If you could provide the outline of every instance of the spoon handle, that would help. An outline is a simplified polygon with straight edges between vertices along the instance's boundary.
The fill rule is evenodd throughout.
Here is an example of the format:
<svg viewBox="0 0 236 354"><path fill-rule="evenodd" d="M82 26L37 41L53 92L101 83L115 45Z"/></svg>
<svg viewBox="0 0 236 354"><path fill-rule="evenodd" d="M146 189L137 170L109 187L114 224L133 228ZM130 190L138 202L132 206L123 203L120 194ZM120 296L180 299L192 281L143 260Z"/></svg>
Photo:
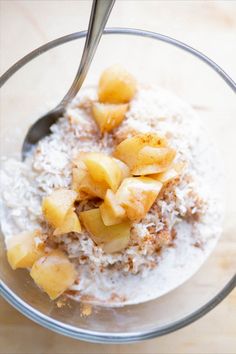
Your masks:
<svg viewBox="0 0 236 354"><path fill-rule="evenodd" d="M75 78L69 90L58 106L64 106L68 104L75 96L81 87L86 76L92 60L95 53L101 37L105 26L109 17L111 11L116 0L93 0L87 35L85 44L80 64Z"/></svg>

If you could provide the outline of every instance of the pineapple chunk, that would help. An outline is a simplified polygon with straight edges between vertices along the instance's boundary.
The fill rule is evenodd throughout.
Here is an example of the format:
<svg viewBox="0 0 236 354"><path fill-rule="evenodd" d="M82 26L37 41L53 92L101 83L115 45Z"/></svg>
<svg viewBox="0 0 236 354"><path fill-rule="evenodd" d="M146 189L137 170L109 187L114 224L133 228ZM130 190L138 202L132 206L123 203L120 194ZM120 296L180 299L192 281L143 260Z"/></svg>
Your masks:
<svg viewBox="0 0 236 354"><path fill-rule="evenodd" d="M186 162L181 162L183 161L172 164L172 167L166 171L161 173L153 174L151 177L165 184L172 180L176 178L182 173L186 166Z"/></svg>
<svg viewBox="0 0 236 354"><path fill-rule="evenodd" d="M86 211L80 213L80 217L83 224L86 229L90 234L94 242L99 245L107 245L104 247L108 247L109 252L116 252L120 251L125 248L128 244L130 236L130 222L126 221L117 225L108 226L104 225L99 209L93 209ZM113 242L116 240L118 242Z"/></svg>
<svg viewBox="0 0 236 354"><path fill-rule="evenodd" d="M67 256L60 250L54 250L49 254L37 260L34 264L31 270L30 274L36 284L49 295L50 299L54 300L59 296L69 287L73 284L76 279L76 272L73 264L69 260Z"/></svg>
<svg viewBox="0 0 236 354"><path fill-rule="evenodd" d="M23 268L30 268L38 258L42 257L44 253L44 244L41 242L37 242L40 235L40 231L35 231L33 232L23 232L19 234L12 237L9 241L7 247L7 255L8 261L12 269Z"/></svg>
<svg viewBox="0 0 236 354"><path fill-rule="evenodd" d="M109 186L105 182L101 182L97 183L90 175L87 167L84 161L88 155L92 154L83 152L78 155L74 161L75 166L72 170L72 188L78 193L77 200L81 201L82 200L90 199L96 197L100 197L98 198L104 199L107 190Z"/></svg>
<svg viewBox="0 0 236 354"><path fill-rule="evenodd" d="M125 70L125 69L118 65L114 65L114 66L107 68L102 74L99 81L98 93L99 101L106 103L126 103L130 101L133 97L136 91L136 81L132 75Z"/></svg>
<svg viewBox="0 0 236 354"><path fill-rule="evenodd" d="M87 169L85 169L74 167L72 170L72 189L78 192L78 187L81 183L84 178L88 175L88 173Z"/></svg>
<svg viewBox="0 0 236 354"><path fill-rule="evenodd" d="M119 126L125 117L125 114L128 108L128 104L106 104L102 103L94 102L92 106L92 110L93 116L100 129L101 133L108 132L109 132L118 126Z"/></svg>
<svg viewBox="0 0 236 354"><path fill-rule="evenodd" d="M136 162L131 171L133 175L144 175L163 172L167 170L171 165L174 159L176 154L175 150L169 147L158 148L156 147L144 146L138 153L137 157Z"/></svg>
<svg viewBox="0 0 236 354"><path fill-rule="evenodd" d="M43 199L42 208L43 213L45 217L49 224L50 224L55 228L57 228L61 226L64 220L66 215L69 210L73 205L76 199L77 195L76 191L65 189L58 189L48 196Z"/></svg>
<svg viewBox="0 0 236 354"><path fill-rule="evenodd" d="M107 190L107 192L103 204L101 204L100 209L101 216L104 224L107 226L115 225L121 223L126 218L126 214L124 209L118 203L114 194L111 190Z"/></svg>
<svg viewBox="0 0 236 354"><path fill-rule="evenodd" d="M170 169L164 172L156 174L153 174L151 177L156 180L160 181L161 183L165 184L169 182L177 177L178 177L178 172L173 168Z"/></svg>
<svg viewBox="0 0 236 354"><path fill-rule="evenodd" d="M112 159L117 163L120 168L122 175L122 181L125 177L126 178L130 176L130 170L128 166L122 161L118 159L114 158Z"/></svg>
<svg viewBox="0 0 236 354"><path fill-rule="evenodd" d="M122 179L122 174L121 170L118 165L114 160L113 158L106 155L102 153L88 153L85 158L84 162L88 169L88 171L93 180L99 183L103 183L108 185L113 191L116 191L120 184Z"/></svg>
<svg viewBox="0 0 236 354"><path fill-rule="evenodd" d="M75 167L81 170L85 170L86 171L87 169L85 164L84 163L84 159L86 156L88 152L81 152L76 155L76 157L71 161L73 161L74 167Z"/></svg>
<svg viewBox="0 0 236 354"><path fill-rule="evenodd" d="M130 138L128 138L121 142L116 148L114 154L115 157L123 161L124 162L132 169L136 163L138 154L141 149L147 146L159 148L165 147L167 146L167 142L165 138L158 135L154 133L146 133L142 134L138 134Z"/></svg>
<svg viewBox="0 0 236 354"><path fill-rule="evenodd" d="M100 182L100 183L95 182L89 175L86 175L82 181L78 188L78 200L82 200L91 199L95 197L97 197L104 200L106 192L108 188L108 186L104 183Z"/></svg>
<svg viewBox="0 0 236 354"><path fill-rule="evenodd" d="M125 210L128 218L133 221L138 221L143 218L149 210L156 199L162 187L162 183L151 178L145 177L131 177L123 180L123 181L116 194L118 202Z"/></svg>
<svg viewBox="0 0 236 354"><path fill-rule="evenodd" d="M74 212L74 208L71 208L66 215L62 225L60 227L56 228L53 234L55 235L59 235L64 234L71 232L75 232L80 233L81 231L81 227L79 219L75 211Z"/></svg>
<svg viewBox="0 0 236 354"><path fill-rule="evenodd" d="M104 183L96 183L88 173L88 171L85 172L77 168L74 168L72 172L72 186L74 190L78 193L77 196L77 200L80 201L90 199L97 197L103 199L105 198L106 190L107 192L108 186Z"/></svg>
<svg viewBox="0 0 236 354"><path fill-rule="evenodd" d="M103 250L107 253L113 253L121 251L127 247L129 243L130 237L130 232L125 233L127 234L123 234L119 236L118 236L110 241L102 245Z"/></svg>

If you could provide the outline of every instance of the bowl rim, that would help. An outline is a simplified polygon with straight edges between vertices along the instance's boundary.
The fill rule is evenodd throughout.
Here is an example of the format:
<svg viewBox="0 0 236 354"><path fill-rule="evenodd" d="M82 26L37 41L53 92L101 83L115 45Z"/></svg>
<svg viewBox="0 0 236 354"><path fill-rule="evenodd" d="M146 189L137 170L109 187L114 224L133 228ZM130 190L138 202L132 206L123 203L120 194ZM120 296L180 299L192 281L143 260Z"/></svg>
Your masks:
<svg viewBox="0 0 236 354"><path fill-rule="evenodd" d="M53 319L43 314L25 302L19 297L0 279L0 295L8 302L20 312L33 321L53 331L75 339L98 343L129 343L158 337L173 332L190 324L205 315L222 301L236 286L236 273L220 292L213 297L212 299L192 313L170 324L165 325L157 329L143 332L119 333L100 332L81 329ZM105 29L103 34L127 35L150 38L161 41L179 48L193 55L205 63L219 75L232 90L236 93L236 83L228 76L226 72L213 61L197 50L186 44L171 37L158 33L139 29L114 27ZM88 31L81 31L60 37L45 44L32 51L14 64L0 77L0 87L2 87L19 69L38 56L53 48L71 41L85 37Z"/></svg>

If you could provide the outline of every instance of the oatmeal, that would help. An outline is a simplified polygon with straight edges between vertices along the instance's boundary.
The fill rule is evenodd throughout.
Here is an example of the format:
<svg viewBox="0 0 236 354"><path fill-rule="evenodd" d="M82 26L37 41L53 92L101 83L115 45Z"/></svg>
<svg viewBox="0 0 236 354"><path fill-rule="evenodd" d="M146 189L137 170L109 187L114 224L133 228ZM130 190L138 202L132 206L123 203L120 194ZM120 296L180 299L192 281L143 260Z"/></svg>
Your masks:
<svg viewBox="0 0 236 354"><path fill-rule="evenodd" d="M213 190L212 180L218 181L212 149L193 109L187 104L160 87L138 85L132 76L121 68L108 68L101 77L98 88L83 89L70 105L64 117L51 127L51 134L40 141L24 162L11 159L4 162L1 174L2 195L1 206L1 226L5 237L9 262L12 268L29 268L31 276L39 287L43 289L53 300L62 294L77 300L111 306L118 306L143 302L161 296L181 284L196 272L213 248L221 232L222 204L216 183Z"/></svg>

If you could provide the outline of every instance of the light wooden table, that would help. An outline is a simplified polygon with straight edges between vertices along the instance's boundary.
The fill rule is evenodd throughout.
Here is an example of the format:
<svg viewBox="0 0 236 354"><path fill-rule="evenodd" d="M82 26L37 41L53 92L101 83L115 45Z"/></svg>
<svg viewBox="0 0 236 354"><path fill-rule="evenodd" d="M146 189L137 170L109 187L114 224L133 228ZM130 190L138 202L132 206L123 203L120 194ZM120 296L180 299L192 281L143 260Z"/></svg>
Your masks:
<svg viewBox="0 0 236 354"><path fill-rule="evenodd" d="M31 354L42 353L46 354L87 353L122 353L126 354L137 353L169 353L215 353L223 354L236 352L236 318L235 314L236 298L235 290L217 308L200 320L188 327L166 336L145 342L127 345L102 345L85 343L66 338L40 327L24 317L7 304L4 300L0 299L0 354ZM117 3L109 21L109 26L124 26L148 29L169 35L181 40L202 51L224 68L229 75L236 78L236 49L235 45L236 29L236 1L230 1L140 1L124 0ZM0 64L2 73L17 60L33 49L46 42L62 35L85 29L87 25L90 1L32 1L0 1L1 11L0 46L1 56Z"/></svg>

